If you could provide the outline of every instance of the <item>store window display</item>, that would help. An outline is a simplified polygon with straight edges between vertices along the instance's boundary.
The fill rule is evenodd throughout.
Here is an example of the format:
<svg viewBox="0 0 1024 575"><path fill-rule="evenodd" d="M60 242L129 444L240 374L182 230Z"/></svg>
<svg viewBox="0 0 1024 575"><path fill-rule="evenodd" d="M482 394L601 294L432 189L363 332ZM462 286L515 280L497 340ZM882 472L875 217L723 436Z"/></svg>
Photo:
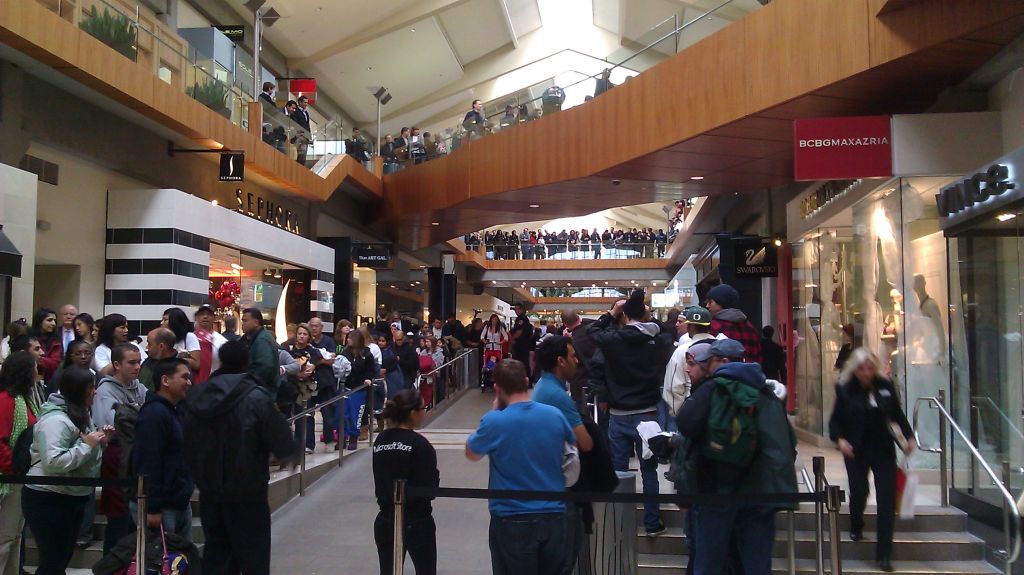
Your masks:
<svg viewBox="0 0 1024 575"><path fill-rule="evenodd" d="M909 411L917 397L933 395L949 386L946 319L942 311L946 305L945 247L933 194L951 178L897 178L877 185L846 208L823 219L794 244L794 325L797 331L796 368L796 423L802 430L824 436L824 418L832 411L836 378L853 349L864 345L881 359L883 375L892 379ZM935 432L924 426L923 437Z"/></svg>

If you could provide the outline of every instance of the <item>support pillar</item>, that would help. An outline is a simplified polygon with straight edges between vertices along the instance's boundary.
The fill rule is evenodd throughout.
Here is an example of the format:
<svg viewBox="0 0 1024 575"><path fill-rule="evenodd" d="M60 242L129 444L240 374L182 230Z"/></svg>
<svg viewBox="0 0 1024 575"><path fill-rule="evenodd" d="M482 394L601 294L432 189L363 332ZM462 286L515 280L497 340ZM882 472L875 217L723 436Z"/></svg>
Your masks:
<svg viewBox="0 0 1024 575"><path fill-rule="evenodd" d="M322 237L317 239L318 242L333 249L335 258L334 269L334 320L347 319L355 321L355 304L353 280L353 269L352 240L348 237Z"/></svg>
<svg viewBox="0 0 1024 575"><path fill-rule="evenodd" d="M443 323L450 314L456 313L457 285L457 279L455 273L454 255L448 254L442 254L442 267L433 267L427 269L428 281L428 304L431 322L436 319L441 319Z"/></svg>

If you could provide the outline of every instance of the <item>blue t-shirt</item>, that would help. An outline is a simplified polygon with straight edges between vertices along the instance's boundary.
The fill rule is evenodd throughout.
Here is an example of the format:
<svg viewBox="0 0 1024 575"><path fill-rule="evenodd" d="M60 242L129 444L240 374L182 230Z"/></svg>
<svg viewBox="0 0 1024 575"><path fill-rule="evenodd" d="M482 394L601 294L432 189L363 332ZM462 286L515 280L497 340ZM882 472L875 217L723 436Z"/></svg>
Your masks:
<svg viewBox="0 0 1024 575"><path fill-rule="evenodd" d="M567 420L571 428L582 424L582 419L576 406L567 392L564 384L553 374L549 372L543 372L533 391L531 398L535 402L552 406L559 410Z"/></svg>
<svg viewBox="0 0 1024 575"><path fill-rule="evenodd" d="M479 455L489 455L489 488L494 490L565 491L565 482L561 467L565 442L575 444L574 433L565 418L556 408L531 401L512 404L500 411L491 411L482 418L479 429L469 437L468 444L471 451ZM565 510L564 502L557 501L528 501L505 499L490 499L489 511L496 516L509 516L539 513L559 513Z"/></svg>

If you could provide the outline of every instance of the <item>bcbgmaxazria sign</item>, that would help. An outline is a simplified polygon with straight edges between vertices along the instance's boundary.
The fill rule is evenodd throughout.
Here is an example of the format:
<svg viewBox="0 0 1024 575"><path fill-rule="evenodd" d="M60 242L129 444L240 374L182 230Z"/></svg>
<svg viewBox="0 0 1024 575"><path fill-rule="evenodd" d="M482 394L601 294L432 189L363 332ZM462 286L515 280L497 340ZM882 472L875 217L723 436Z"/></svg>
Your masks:
<svg viewBox="0 0 1024 575"><path fill-rule="evenodd" d="M817 118L794 120L794 165L795 179L799 181L856 179L861 178L888 177L893 174L891 116L860 116L856 117Z"/></svg>

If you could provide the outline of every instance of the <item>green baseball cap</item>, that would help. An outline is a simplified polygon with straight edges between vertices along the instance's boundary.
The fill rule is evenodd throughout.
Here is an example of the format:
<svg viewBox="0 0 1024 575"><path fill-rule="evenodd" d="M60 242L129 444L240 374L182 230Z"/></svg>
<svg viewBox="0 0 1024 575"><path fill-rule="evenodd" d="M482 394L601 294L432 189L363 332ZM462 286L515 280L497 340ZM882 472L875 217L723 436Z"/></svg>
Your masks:
<svg viewBox="0 0 1024 575"><path fill-rule="evenodd" d="M703 307L698 306L694 306L685 310L683 314L684 321L689 324L704 326L709 326L711 323L711 314L709 310Z"/></svg>

